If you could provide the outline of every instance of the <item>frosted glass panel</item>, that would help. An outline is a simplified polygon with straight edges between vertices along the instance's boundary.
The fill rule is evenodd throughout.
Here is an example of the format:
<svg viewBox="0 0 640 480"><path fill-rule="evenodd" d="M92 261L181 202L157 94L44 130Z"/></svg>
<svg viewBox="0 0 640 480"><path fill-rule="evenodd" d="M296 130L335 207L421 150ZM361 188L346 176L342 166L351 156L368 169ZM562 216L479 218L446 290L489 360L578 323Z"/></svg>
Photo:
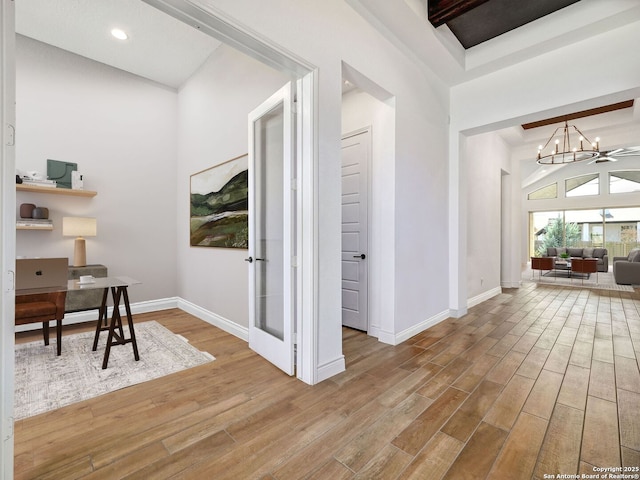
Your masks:
<svg viewBox="0 0 640 480"><path fill-rule="evenodd" d="M256 258L255 271L255 326L260 329L281 340L284 338L284 313L283 280L284 251L283 232L284 189L283 180L283 144L284 112L283 104L279 105L255 122L255 216L255 254Z"/></svg>

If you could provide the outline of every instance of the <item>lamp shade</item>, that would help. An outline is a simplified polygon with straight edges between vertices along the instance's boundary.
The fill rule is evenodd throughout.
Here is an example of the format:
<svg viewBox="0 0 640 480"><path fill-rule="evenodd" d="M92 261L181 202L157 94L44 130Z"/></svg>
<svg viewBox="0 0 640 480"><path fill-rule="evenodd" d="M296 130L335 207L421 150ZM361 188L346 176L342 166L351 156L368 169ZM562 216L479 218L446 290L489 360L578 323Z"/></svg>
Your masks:
<svg viewBox="0 0 640 480"><path fill-rule="evenodd" d="M97 222L95 218L87 217L63 217L62 234L66 236L82 237L89 236L96 236L97 232Z"/></svg>

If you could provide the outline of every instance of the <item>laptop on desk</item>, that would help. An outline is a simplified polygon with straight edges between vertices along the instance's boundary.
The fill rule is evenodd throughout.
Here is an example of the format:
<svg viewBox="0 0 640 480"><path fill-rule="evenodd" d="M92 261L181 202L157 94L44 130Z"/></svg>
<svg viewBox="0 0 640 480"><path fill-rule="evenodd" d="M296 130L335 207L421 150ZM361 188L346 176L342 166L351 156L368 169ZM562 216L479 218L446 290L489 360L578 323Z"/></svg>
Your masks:
<svg viewBox="0 0 640 480"><path fill-rule="evenodd" d="M22 258L16 260L16 291L28 289L61 288L66 290L67 286L68 272L68 258Z"/></svg>

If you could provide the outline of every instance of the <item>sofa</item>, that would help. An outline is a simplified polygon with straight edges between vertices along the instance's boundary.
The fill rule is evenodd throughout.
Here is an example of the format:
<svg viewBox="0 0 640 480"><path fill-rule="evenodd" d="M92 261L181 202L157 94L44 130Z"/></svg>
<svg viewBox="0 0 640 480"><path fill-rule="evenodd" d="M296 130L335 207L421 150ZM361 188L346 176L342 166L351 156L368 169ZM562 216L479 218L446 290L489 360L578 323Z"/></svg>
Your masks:
<svg viewBox="0 0 640 480"><path fill-rule="evenodd" d="M632 249L626 257L613 257L613 273L616 284L627 285L640 285L640 248Z"/></svg>
<svg viewBox="0 0 640 480"><path fill-rule="evenodd" d="M548 247L545 257L560 257L563 253L567 253L572 258L595 258L597 261L597 272L608 272L609 266L608 250L604 248L597 248L587 247L583 248L573 247Z"/></svg>

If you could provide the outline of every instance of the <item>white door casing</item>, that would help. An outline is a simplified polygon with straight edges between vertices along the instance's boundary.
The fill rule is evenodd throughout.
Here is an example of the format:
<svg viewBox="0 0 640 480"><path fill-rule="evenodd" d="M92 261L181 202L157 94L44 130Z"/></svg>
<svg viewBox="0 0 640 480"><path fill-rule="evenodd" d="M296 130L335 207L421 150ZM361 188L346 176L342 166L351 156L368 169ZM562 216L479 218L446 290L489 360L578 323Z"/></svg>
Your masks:
<svg viewBox="0 0 640 480"><path fill-rule="evenodd" d="M369 326L368 313L368 172L371 146L370 132L368 129L345 136L342 141L342 322L344 326L367 331Z"/></svg>
<svg viewBox="0 0 640 480"><path fill-rule="evenodd" d="M15 143L16 139L15 120L15 47L14 2L10 0L2 0L0 7L0 34L2 38L0 48L0 114L2 126L0 157L0 268L1 273L0 288L0 422L0 479L8 480L13 478L14 456L14 424L13 413L14 391L14 345L15 257Z"/></svg>
<svg viewBox="0 0 640 480"><path fill-rule="evenodd" d="M249 347L291 376L295 373L294 325L295 277L292 273L295 239L293 172L294 122L292 111L293 88L290 82L249 114L249 258Z"/></svg>

